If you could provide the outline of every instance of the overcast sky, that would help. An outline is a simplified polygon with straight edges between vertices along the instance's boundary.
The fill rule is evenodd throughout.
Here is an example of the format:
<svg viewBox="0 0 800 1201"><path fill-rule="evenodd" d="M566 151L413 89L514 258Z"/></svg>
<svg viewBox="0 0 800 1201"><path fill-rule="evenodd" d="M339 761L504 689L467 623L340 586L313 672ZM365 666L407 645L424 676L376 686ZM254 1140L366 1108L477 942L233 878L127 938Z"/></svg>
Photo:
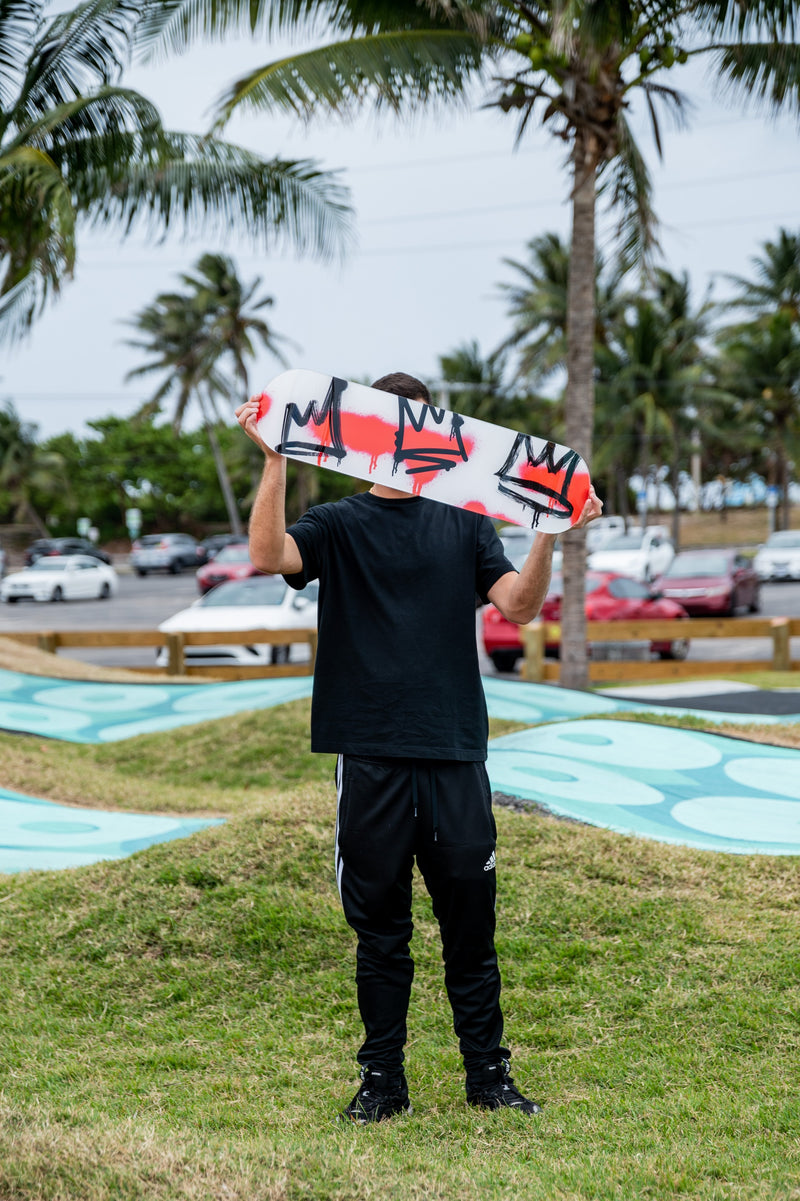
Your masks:
<svg viewBox="0 0 800 1201"><path fill-rule="evenodd" d="M275 302L268 314L276 330L297 344L290 364L353 378L404 370L432 381L438 375L438 356L474 338L487 353L510 331L498 282L515 278L503 258L524 259L526 241L549 230L568 236L569 216L563 144L537 129L514 151L514 119L497 112L474 111L462 114L418 119L412 128L369 118L350 128L322 120L308 130L294 121L270 117L235 118L225 136L266 156L313 157L325 168L340 169L357 212L357 245L342 266L322 265L285 252L268 256L241 237L220 241L197 236L189 244L172 238L160 245L87 232L81 236L76 276L37 324L28 341L0 361L0 403L10 398L43 437L68 429L81 434L86 421L112 413L130 415L156 386L146 379L125 383L125 374L143 360L126 342L126 320L165 289L207 249L232 253L245 280L258 275ZM776 121L714 101L697 70L670 73L694 103L688 132L665 127L663 164L659 165L643 114L635 121L654 177L665 265L675 272L688 270L698 298L711 282L716 296L725 294L724 273L749 274L751 258L781 227L799 228L800 152L796 124L787 118ZM204 132L212 103L225 86L249 68L277 57L278 50L231 42L223 47L203 47L159 67L131 72L126 81L157 102L168 127ZM281 368L265 354L255 361L251 375L254 390L262 388Z"/></svg>

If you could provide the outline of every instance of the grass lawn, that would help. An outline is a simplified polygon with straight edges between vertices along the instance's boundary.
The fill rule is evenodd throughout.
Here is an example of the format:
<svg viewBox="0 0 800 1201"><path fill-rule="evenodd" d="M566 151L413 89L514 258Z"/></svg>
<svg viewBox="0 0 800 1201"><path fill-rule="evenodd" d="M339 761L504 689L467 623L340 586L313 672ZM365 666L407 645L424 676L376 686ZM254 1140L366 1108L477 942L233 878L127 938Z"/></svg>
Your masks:
<svg viewBox="0 0 800 1201"><path fill-rule="evenodd" d="M507 1029L517 1083L547 1106L542 1117L468 1111L443 983L437 931L423 890L415 891L416 962L407 1066L415 1113L368 1130L339 1126L331 1119L357 1088L354 1054L361 1039L353 985L353 939L341 916L332 869L334 802L331 759L307 755L307 702L102 747L72 746L8 735L0 737L0 778L7 787L63 800L165 811L227 814L227 824L111 864L0 878L0 1200L5 1201L195 1201L378 1201L699 1199L800 1199L800 1109L797 1068L800 1045L800 860L791 858L725 856L638 840L540 815L498 810L499 938Z"/></svg>

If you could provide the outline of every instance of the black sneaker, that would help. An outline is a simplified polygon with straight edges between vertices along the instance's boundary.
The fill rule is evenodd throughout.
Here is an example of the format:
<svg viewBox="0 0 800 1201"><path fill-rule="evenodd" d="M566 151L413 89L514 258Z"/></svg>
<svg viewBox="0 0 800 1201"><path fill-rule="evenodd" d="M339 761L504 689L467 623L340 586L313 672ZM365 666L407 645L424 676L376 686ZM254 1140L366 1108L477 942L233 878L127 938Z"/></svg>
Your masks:
<svg viewBox="0 0 800 1201"><path fill-rule="evenodd" d="M474 1074L467 1086L467 1103L473 1106L489 1110L494 1110L507 1107L528 1115L542 1113L542 1106L535 1102L524 1097L515 1086L510 1073L510 1064L503 1058L497 1064L487 1065Z"/></svg>
<svg viewBox="0 0 800 1201"><path fill-rule="evenodd" d="M388 1119L400 1113L412 1111L406 1080L402 1072L395 1076L389 1076L385 1073L365 1066L361 1068L361 1086L349 1105L339 1115L341 1121L350 1121L363 1125Z"/></svg>

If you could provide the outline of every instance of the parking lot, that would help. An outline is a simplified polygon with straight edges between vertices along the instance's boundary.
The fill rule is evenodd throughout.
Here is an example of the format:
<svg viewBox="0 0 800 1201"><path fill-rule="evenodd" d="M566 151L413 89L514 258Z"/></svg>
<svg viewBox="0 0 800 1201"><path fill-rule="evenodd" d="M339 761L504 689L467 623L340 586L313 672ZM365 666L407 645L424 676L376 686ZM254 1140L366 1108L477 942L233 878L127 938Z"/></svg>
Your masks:
<svg viewBox="0 0 800 1201"><path fill-rule="evenodd" d="M192 603L199 596L194 571L187 571L180 575L153 574L140 578L124 570L119 573L119 590L116 596L106 601L76 601L58 604L25 602L0 607L0 632L93 629L154 629L169 616ZM739 639L693 639L689 656L693 660L757 659L770 660L771 642L767 639ZM800 581L762 585L762 617L800 617ZM152 666L155 654L151 648L72 649L70 656L96 665L134 666ZM497 674L478 639L482 673L490 675ZM792 649L793 657L800 658L800 640L795 638Z"/></svg>

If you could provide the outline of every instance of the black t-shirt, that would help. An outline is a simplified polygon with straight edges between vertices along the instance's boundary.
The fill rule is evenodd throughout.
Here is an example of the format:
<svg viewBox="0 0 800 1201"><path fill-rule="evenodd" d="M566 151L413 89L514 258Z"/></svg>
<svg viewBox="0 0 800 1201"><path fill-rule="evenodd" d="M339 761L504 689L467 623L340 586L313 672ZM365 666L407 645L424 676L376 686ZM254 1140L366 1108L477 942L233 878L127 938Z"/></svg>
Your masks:
<svg viewBox="0 0 800 1201"><path fill-rule="evenodd" d="M391 500L364 493L313 508L287 531L298 545L304 567L303 573L285 578L295 589L319 578L319 639L312 702L312 751L360 755L481 761L487 756L488 719L480 677L475 631L475 594L485 602L490 589L502 575L514 570L489 518L422 497Z"/></svg>

